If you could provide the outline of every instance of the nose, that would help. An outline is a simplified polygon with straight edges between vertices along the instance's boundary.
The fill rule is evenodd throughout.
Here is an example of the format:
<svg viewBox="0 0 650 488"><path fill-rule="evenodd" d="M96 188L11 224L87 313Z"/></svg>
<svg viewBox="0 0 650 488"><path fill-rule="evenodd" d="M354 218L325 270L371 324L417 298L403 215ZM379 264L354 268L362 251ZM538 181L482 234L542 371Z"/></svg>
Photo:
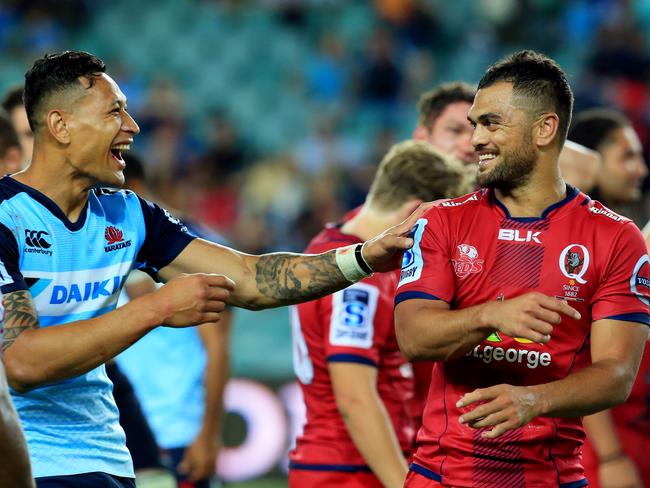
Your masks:
<svg viewBox="0 0 650 488"><path fill-rule="evenodd" d="M140 129L138 125L132 116L125 110L124 115L122 119L122 131L128 132L132 134L136 134L140 133Z"/></svg>
<svg viewBox="0 0 650 488"><path fill-rule="evenodd" d="M642 181L648 176L648 168L646 163L643 157L639 156L641 157L636 158L636 174L641 182Z"/></svg>
<svg viewBox="0 0 650 488"><path fill-rule="evenodd" d="M473 131L470 141L470 143L473 149L477 150L487 144L487 131L484 127L479 124L477 124Z"/></svg>

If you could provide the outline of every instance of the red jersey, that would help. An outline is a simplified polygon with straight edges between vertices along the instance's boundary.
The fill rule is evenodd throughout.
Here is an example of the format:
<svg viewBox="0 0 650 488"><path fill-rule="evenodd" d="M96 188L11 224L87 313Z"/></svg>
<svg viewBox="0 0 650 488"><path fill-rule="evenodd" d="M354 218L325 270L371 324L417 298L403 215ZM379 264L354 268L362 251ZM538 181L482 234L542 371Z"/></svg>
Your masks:
<svg viewBox="0 0 650 488"><path fill-rule="evenodd" d="M414 435L410 407L413 385L410 366L399 350L394 331L393 301L397 280L395 272L374 275L333 294L317 300L291 307L294 348L294 369L301 385L307 412L307 419L302 435L298 437L295 450L290 453L290 469L325 470L353 472L370 470L355 446L337 408L328 369L328 362L341 362L363 364L378 368L377 389L388 413L402 450L407 453L412 445ZM336 227L328 227L315 237L306 250L307 253L319 253L342 246L361 242L357 237L341 233Z"/></svg>
<svg viewBox="0 0 650 488"><path fill-rule="evenodd" d="M415 245L405 256L395 303L410 299L444 300L453 309L461 309L493 300L503 300L534 291L568 300L582 315L578 321L565 317L554 329L550 342L543 345L495 332L463 357L435 365L412 470L446 485L469 487L507 486L512 487L578 487L587 485L581 464L581 451L584 435L580 418L537 418L524 427L509 432L496 439L484 439L481 434L485 429L473 429L458 422L458 416L474 407L459 409L454 405L466 392L499 384L528 385L542 384L561 379L590 363L590 332L592 322L605 318L649 324L648 307L650 264L640 231L631 221L614 213L573 188L567 186L567 198L545 209L540 218L511 218L506 208L490 190L482 190L460 198L440 202L425 214L414 227Z"/></svg>

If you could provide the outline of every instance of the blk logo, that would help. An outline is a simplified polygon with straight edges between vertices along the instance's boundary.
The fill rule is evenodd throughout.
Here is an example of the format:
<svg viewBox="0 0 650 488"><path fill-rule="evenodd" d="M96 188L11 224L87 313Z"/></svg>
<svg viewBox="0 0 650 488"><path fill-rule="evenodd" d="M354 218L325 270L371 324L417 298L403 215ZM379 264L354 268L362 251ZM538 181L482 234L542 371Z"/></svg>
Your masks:
<svg viewBox="0 0 650 488"><path fill-rule="evenodd" d="M538 231L534 232L530 230L520 232L520 230L512 229L499 229L498 240L520 242L534 242L540 244L541 242L538 237L542 233Z"/></svg>
<svg viewBox="0 0 650 488"><path fill-rule="evenodd" d="M51 247L51 243L46 240L45 236L49 236L48 232L44 231L37 231L26 229L25 232L25 242L27 246L32 247L43 249L48 249Z"/></svg>

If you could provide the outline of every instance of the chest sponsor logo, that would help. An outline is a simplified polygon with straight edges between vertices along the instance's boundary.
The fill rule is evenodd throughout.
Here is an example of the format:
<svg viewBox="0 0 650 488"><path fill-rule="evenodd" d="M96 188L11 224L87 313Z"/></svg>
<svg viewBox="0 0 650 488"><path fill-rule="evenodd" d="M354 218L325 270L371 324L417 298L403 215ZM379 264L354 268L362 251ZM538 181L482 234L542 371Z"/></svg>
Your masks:
<svg viewBox="0 0 650 488"><path fill-rule="evenodd" d="M51 238L48 232L41 230L35 230L25 229L25 246L26 244L25 253L31 253L42 254L50 256L54 253L51 249Z"/></svg>
<svg viewBox="0 0 650 488"><path fill-rule="evenodd" d="M564 248L559 257L559 266L562 274L571 280L574 280L580 284L585 284L588 282L582 278L586 273L589 267L590 261L590 255L588 250L584 245L578 244L570 244Z"/></svg>
<svg viewBox="0 0 650 488"><path fill-rule="evenodd" d="M498 240L505 241L522 242L531 242L541 244L539 237L541 233L540 231L535 231L527 230L527 231L516 229L499 229Z"/></svg>
<svg viewBox="0 0 650 488"><path fill-rule="evenodd" d="M103 247L106 253L125 248L131 246L131 240L124 240L123 233L121 230L113 226L106 227L104 236L107 244Z"/></svg>
<svg viewBox="0 0 650 488"><path fill-rule="evenodd" d="M517 364L524 364L530 369L536 369L539 367L548 367L552 361L552 355L548 352L544 352L514 347L504 347L491 345L479 344L467 353L466 356L480 360L487 364L504 361L508 363Z"/></svg>
<svg viewBox="0 0 650 488"><path fill-rule="evenodd" d="M470 274L479 273L483 270L484 263L484 259L479 259L479 255L477 249L473 246L466 244L457 245L456 255L452 262L455 274L461 279L466 279Z"/></svg>
<svg viewBox="0 0 650 488"><path fill-rule="evenodd" d="M650 305L650 259L647 255L643 255L638 260L635 265L630 281L630 290L640 301L646 305Z"/></svg>
<svg viewBox="0 0 650 488"><path fill-rule="evenodd" d="M56 305L65 303L78 302L83 302L92 300L103 299L119 292L127 276L112 276L114 277L101 281L93 281L82 283L72 283L68 285L53 285L50 300L50 304Z"/></svg>

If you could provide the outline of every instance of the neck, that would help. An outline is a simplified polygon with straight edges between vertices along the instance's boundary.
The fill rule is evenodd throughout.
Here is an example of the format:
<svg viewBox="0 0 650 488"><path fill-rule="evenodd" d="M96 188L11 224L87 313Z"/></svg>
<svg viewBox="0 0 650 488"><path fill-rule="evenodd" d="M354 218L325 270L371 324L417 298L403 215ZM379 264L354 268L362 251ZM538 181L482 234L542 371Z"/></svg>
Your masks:
<svg viewBox="0 0 650 488"><path fill-rule="evenodd" d="M52 200L62 211L71 222L77 221L88 199L89 190L93 186L88 179L76 174L60 155L53 157L35 151L30 166L26 169L12 176L16 180L39 191Z"/></svg>
<svg viewBox="0 0 650 488"><path fill-rule="evenodd" d="M342 226L341 231L347 234L353 235L364 241L374 237L390 227L398 224L402 220L397 212L391 212L381 211L370 206L366 203L356 215Z"/></svg>
<svg viewBox="0 0 650 488"><path fill-rule="evenodd" d="M547 207L565 198L566 194L566 184L562 178L556 161L539 161L527 183L507 193L496 188L495 192L496 196L508 209L512 217L539 217Z"/></svg>

